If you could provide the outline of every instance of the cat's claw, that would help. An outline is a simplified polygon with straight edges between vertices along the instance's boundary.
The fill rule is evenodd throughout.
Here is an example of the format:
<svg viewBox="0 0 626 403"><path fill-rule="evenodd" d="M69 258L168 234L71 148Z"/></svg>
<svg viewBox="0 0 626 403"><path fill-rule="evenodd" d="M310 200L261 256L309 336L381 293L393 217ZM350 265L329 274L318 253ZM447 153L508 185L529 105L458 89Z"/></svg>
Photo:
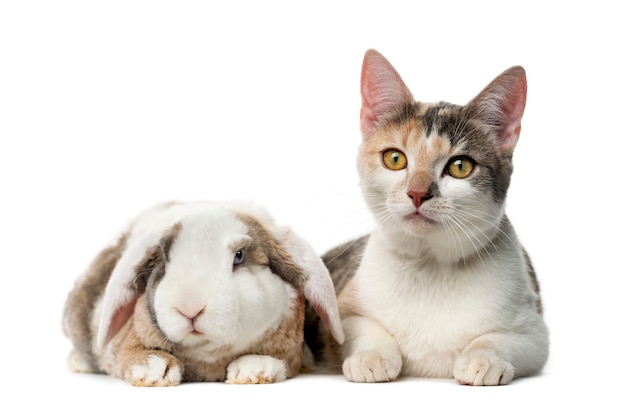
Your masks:
<svg viewBox="0 0 626 403"><path fill-rule="evenodd" d="M390 382L397 378L401 369L402 362L400 357L385 357L373 352L363 352L351 356L346 359L343 364L343 373L347 380L353 382L369 383L378 382Z"/></svg>
<svg viewBox="0 0 626 403"><path fill-rule="evenodd" d="M460 384L476 386L487 386L504 385L510 383L514 376L514 368L510 363L502 359L492 352L488 351L473 351L462 354L456 361L453 373L454 377Z"/></svg>

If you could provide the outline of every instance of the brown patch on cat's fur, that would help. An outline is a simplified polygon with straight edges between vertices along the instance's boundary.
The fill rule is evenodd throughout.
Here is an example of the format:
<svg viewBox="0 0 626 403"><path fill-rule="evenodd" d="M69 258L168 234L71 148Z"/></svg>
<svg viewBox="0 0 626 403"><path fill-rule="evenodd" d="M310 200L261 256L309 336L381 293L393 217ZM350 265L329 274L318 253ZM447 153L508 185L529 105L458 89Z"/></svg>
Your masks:
<svg viewBox="0 0 626 403"><path fill-rule="evenodd" d="M360 159L366 162L369 171L376 171L382 164L382 157L376 155L391 148L398 148L409 157L407 168L411 173L407 189L419 189L425 192L433 182L431 162L441 156L449 153L451 145L449 139L439 135L430 135L421 119L431 106L430 104L415 104L411 110L412 115L408 115L409 111L401 114L402 119L398 118L389 119L380 124L374 134L365 139L360 152L365 155ZM410 155L421 155L420 159L410 159Z"/></svg>
<svg viewBox="0 0 626 403"><path fill-rule="evenodd" d="M344 288L338 296L338 305L341 318L344 319L351 316L363 316L364 314L360 308L362 304L360 302L357 296L357 289L355 284L352 279Z"/></svg>
<svg viewBox="0 0 626 403"><path fill-rule="evenodd" d="M95 337L95 330L93 326L94 319L93 315L96 303L103 292L113 270L127 246L128 232L120 236L115 244L102 250L91 263L88 269L76 283L66 301L63 317L63 330L65 334L72 342L75 350L71 354L81 361L81 370L98 373L102 372L98 365L98 361L92 349ZM71 367L71 371L78 368Z"/></svg>

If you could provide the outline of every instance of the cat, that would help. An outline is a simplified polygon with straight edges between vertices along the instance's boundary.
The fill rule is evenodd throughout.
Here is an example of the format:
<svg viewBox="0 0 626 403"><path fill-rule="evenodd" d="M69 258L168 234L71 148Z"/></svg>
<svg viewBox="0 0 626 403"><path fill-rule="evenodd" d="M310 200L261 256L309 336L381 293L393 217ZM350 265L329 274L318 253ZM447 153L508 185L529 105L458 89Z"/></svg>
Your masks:
<svg viewBox="0 0 626 403"><path fill-rule="evenodd" d="M375 227L369 234L328 251L323 257L335 284L346 341L341 346L336 344L310 308L305 328L307 346L313 354L317 366L342 370L346 379L355 382L387 382L402 376L452 378L464 385L501 385L510 383L514 378L539 374L544 367L549 354L549 332L543 317L539 286L532 264L504 210L513 168L512 157L520 132L527 91L525 70L520 66L511 67L496 78L464 107L444 102L428 103L416 102L400 76L387 59L371 48L364 56L361 78L362 100L360 122L362 140L356 160L363 197L374 218Z"/></svg>

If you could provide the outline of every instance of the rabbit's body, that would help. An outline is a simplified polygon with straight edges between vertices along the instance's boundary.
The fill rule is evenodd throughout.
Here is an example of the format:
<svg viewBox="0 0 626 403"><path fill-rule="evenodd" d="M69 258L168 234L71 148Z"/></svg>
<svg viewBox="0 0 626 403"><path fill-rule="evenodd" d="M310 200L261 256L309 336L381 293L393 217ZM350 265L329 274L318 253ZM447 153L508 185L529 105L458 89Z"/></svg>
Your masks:
<svg viewBox="0 0 626 403"><path fill-rule="evenodd" d="M332 283L324 266L311 247L292 232L275 226L262 208L246 202L225 204L208 203L173 203L157 206L147 210L132 221L115 243L100 253L69 295L64 318L64 331L74 344L69 363L70 369L79 372L101 372L124 379L135 385L175 385L183 381L225 381L235 383L262 383L280 381L294 376L299 372L302 356L305 297L312 301L334 325L338 338L342 338Z"/></svg>

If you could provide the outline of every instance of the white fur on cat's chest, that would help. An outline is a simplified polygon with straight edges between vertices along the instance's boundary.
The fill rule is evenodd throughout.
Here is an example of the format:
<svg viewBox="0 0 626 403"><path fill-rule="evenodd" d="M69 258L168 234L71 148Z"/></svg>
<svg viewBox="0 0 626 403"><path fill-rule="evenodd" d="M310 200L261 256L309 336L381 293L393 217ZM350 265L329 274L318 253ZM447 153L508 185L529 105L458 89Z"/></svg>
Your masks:
<svg viewBox="0 0 626 403"><path fill-rule="evenodd" d="M480 261L463 269L444 267L419 267L415 260L402 257L388 248L375 232L364 254L362 263L354 279L357 296L365 315L381 324L394 338L403 356L404 365L403 373L416 376L450 376L454 361L459 353L475 338L484 333L495 330L502 321L502 305L507 287L502 287L494 273Z"/></svg>

